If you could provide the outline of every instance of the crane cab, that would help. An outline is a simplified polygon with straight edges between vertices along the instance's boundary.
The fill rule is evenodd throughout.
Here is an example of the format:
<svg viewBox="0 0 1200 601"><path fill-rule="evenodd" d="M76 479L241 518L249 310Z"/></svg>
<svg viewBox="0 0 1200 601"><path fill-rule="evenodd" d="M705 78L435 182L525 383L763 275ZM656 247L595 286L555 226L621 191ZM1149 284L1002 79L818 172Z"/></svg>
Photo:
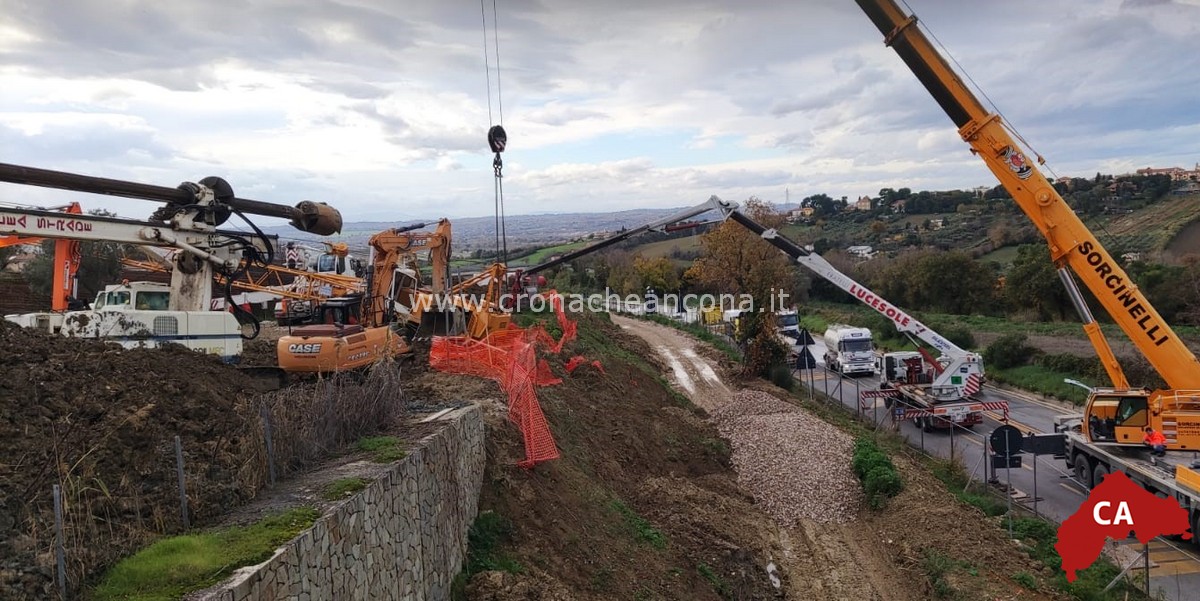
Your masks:
<svg viewBox="0 0 1200 601"><path fill-rule="evenodd" d="M1099 388L1092 391L1086 403L1081 428L1090 442L1122 445L1139 446L1143 444L1144 429L1148 426L1162 433L1167 439L1167 448L1171 450L1200 450L1200 391L1150 391L1146 389L1123 389Z"/></svg>

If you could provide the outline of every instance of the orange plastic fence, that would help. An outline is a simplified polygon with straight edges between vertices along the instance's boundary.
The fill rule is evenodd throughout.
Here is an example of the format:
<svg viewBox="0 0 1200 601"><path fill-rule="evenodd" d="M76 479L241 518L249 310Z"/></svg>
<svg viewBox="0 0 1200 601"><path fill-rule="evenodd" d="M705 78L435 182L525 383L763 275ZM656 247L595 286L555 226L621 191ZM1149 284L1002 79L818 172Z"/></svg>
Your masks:
<svg viewBox="0 0 1200 601"><path fill-rule="evenodd" d="M559 458L559 454L547 421L536 398L535 387L560 384L562 379L555 377L546 360L537 358L537 348L541 346L556 354L577 335L577 324L566 317L561 296L553 291L548 294L563 334L557 342L540 325L524 329L510 324L508 329L491 333L485 340L475 340L468 337L435 337L431 343L430 366L444 372L472 375L497 381L508 396L508 419L522 432L527 457L517 465L529 469L538 463Z"/></svg>
<svg viewBox="0 0 1200 601"><path fill-rule="evenodd" d="M573 374L576 369L582 364L587 363L587 359L579 354L570 358L566 365L566 370L569 374ZM606 373L599 360L592 360L591 365L603 374Z"/></svg>

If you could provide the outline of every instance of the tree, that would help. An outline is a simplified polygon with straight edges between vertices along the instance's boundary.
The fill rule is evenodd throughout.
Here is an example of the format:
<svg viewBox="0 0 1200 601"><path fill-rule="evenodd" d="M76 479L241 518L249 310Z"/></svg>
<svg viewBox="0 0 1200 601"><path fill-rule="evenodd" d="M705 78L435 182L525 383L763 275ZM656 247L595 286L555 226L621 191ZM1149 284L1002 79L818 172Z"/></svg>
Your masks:
<svg viewBox="0 0 1200 601"><path fill-rule="evenodd" d="M1018 253L1009 272L1006 276L1003 295L1010 307L1016 310L1028 310L1033 312L1039 320L1066 319L1073 309L1067 292L1059 278L1050 257L1048 248L1042 245L1030 245L1018 246Z"/></svg>
<svg viewBox="0 0 1200 601"><path fill-rule="evenodd" d="M787 293L792 299L799 299L798 279L790 258L733 220L728 220L702 238L703 253L686 273L686 278L719 293L753 297L755 310L741 326L748 345L745 369L747 373L766 376L771 368L786 359L786 349L769 341L774 338L770 329L776 307L779 292ZM754 220L768 228L779 228L785 224L785 218L760 199L751 198L744 205L743 211Z"/></svg>
<svg viewBox="0 0 1200 601"><path fill-rule="evenodd" d="M673 263L665 257L649 258L638 256L634 260L633 268L640 278L642 285L651 287L661 292L679 289L680 279Z"/></svg>

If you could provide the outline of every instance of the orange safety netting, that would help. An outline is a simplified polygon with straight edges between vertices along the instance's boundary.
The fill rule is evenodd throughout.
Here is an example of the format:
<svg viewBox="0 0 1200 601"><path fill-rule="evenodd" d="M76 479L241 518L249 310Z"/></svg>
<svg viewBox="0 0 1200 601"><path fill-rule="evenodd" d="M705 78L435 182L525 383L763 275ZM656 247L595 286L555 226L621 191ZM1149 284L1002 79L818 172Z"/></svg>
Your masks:
<svg viewBox="0 0 1200 601"><path fill-rule="evenodd" d="M535 387L562 383L560 378L555 377L546 361L538 359L536 349L540 345L555 353L559 353L565 344L575 338L578 325L566 317L561 297L553 290L548 295L556 313L563 335L557 342L540 325L524 329L510 324L508 329L491 333L483 341L464 337L434 337L429 357L431 367L445 372L471 375L496 380L508 395L508 417L523 434L527 457L517 465L528 468L538 463L559 458L559 453L535 393Z"/></svg>
<svg viewBox="0 0 1200 601"><path fill-rule="evenodd" d="M580 355L577 355L570 358L566 365L566 370L569 374L573 374L576 369L581 365L587 362L586 358ZM590 363L591 365L603 374L606 373L599 360L595 360Z"/></svg>

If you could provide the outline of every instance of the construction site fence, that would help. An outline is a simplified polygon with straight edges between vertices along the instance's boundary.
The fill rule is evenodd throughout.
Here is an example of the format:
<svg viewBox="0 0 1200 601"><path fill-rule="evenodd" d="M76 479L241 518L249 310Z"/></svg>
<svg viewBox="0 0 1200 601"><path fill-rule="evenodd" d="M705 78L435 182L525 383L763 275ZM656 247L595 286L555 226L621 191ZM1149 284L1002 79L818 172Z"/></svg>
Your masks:
<svg viewBox="0 0 1200 601"><path fill-rule="evenodd" d="M558 360L565 346L576 338L577 323L565 316L563 297L552 291L546 294L554 310L561 336L557 341L540 324L522 328L512 324L506 329L489 333L483 340L462 336L434 337L430 352L430 367L444 372L471 375L496 381L507 396L508 418L522 435L527 457L518 464L529 469L540 463L560 458L559 452L536 393L537 388L561 383L561 379L554 375L547 360L539 356L539 351ZM564 363L572 373L582 361L572 358ZM597 361L595 367L602 369Z"/></svg>
<svg viewBox="0 0 1200 601"><path fill-rule="evenodd" d="M1004 483L1007 470L989 469L990 428L983 423L971 428L951 422L949 427L926 429L917 427L914 418L929 414L926 408L917 406L902 397L880 393L878 376L847 376L828 369L822 363L811 369L793 369L792 373L796 389L802 397L836 407L852 414L876 433L888 432L905 440L908 445L931 457L937 457L961 464L967 473L973 487L977 481L995 485L1003 493L1010 493L1011 483ZM1028 457L1039 465L1048 486L1071 476L1045 455ZM1038 476L1035 470L1033 494L1012 503L1014 507L1041 518L1036 488ZM987 408L982 412L1000 422L1007 416L1007 403L981 403ZM948 453L948 457L937 455L939 447ZM890 403L884 399L891 396Z"/></svg>

